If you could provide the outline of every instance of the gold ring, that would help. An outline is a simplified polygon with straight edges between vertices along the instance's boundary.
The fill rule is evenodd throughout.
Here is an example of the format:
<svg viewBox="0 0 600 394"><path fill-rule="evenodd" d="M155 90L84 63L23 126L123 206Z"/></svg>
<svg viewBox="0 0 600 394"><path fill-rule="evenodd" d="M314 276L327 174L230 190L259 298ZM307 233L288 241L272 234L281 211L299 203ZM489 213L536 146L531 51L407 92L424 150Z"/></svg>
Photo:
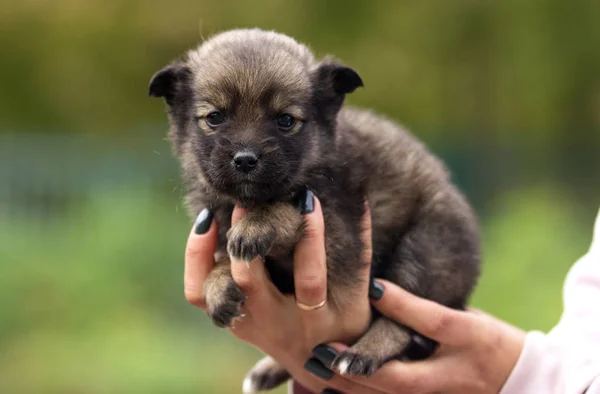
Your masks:
<svg viewBox="0 0 600 394"><path fill-rule="evenodd" d="M306 305L301 303L296 299L295 301L298 307L304 310L309 311L315 310L320 308L324 306L325 305L327 300L326 299L321 302L317 304L312 306Z"/></svg>

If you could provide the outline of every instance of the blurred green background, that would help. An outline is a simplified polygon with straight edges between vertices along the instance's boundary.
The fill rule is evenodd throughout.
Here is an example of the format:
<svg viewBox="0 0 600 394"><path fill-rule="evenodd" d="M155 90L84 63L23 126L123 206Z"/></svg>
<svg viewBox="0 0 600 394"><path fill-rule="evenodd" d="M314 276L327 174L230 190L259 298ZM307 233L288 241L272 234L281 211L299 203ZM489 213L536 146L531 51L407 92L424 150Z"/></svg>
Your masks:
<svg viewBox="0 0 600 394"><path fill-rule="evenodd" d="M150 76L173 58L211 34L233 27L259 27L281 31L309 44L320 55L333 54L359 71L367 86L349 97L350 104L370 107L405 124L449 164L457 182L478 210L484 234L485 271L472 303L524 329L549 330L561 315L562 279L572 263L586 251L600 200L600 25L600 2L592 0L417 1L231 1L172 0L168 2L99 0L23 0L3 3L0 15L0 377L0 393L239 393L243 376L260 354L211 324L202 312L185 303L182 287L183 250L191 223L182 206L178 168L165 138L167 126L163 102L146 97Z"/></svg>

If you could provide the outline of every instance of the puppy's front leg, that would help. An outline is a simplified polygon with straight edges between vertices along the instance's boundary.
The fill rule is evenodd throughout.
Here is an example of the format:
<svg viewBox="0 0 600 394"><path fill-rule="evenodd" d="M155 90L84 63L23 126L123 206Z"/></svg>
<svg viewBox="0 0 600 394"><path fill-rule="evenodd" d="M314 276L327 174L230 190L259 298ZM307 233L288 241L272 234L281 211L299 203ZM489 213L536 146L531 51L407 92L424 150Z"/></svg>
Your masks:
<svg viewBox="0 0 600 394"><path fill-rule="evenodd" d="M230 266L230 259L227 257L217 258L215 266L208 276L204 285L204 291L208 314L216 325L220 327L230 327L235 319L241 316L241 307L246 298L239 287L232 278Z"/></svg>
<svg viewBox="0 0 600 394"><path fill-rule="evenodd" d="M237 222L227 233L228 242L227 247L228 253L232 258L251 261L258 257L264 257L268 255L276 257L290 252L302 234L303 228L303 217L298 208L290 203L279 202L274 204L258 207L252 210Z"/></svg>

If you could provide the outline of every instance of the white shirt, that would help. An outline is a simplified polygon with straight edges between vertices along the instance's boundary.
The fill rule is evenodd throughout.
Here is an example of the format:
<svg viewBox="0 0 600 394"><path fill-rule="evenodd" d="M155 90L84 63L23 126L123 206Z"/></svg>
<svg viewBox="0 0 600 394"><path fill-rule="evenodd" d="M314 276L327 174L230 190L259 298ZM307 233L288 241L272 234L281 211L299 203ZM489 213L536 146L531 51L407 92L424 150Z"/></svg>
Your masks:
<svg viewBox="0 0 600 394"><path fill-rule="evenodd" d="M547 335L537 331L528 332L520 358L500 393L507 394L600 394L600 211L595 224L593 240L589 251L574 264L567 275L564 285L564 311L558 324Z"/></svg>

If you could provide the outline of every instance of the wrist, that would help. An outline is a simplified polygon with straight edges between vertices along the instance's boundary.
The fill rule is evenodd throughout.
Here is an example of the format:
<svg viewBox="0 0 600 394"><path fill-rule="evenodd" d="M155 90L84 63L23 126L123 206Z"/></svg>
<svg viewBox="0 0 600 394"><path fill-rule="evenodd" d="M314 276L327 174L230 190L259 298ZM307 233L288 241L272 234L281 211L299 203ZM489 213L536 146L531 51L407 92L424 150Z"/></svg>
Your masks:
<svg viewBox="0 0 600 394"><path fill-rule="evenodd" d="M494 393L500 393L514 370L523 351L526 335L524 331L500 321L501 329L500 339L496 341L494 345L500 350L501 356L498 363L496 383L494 389Z"/></svg>

